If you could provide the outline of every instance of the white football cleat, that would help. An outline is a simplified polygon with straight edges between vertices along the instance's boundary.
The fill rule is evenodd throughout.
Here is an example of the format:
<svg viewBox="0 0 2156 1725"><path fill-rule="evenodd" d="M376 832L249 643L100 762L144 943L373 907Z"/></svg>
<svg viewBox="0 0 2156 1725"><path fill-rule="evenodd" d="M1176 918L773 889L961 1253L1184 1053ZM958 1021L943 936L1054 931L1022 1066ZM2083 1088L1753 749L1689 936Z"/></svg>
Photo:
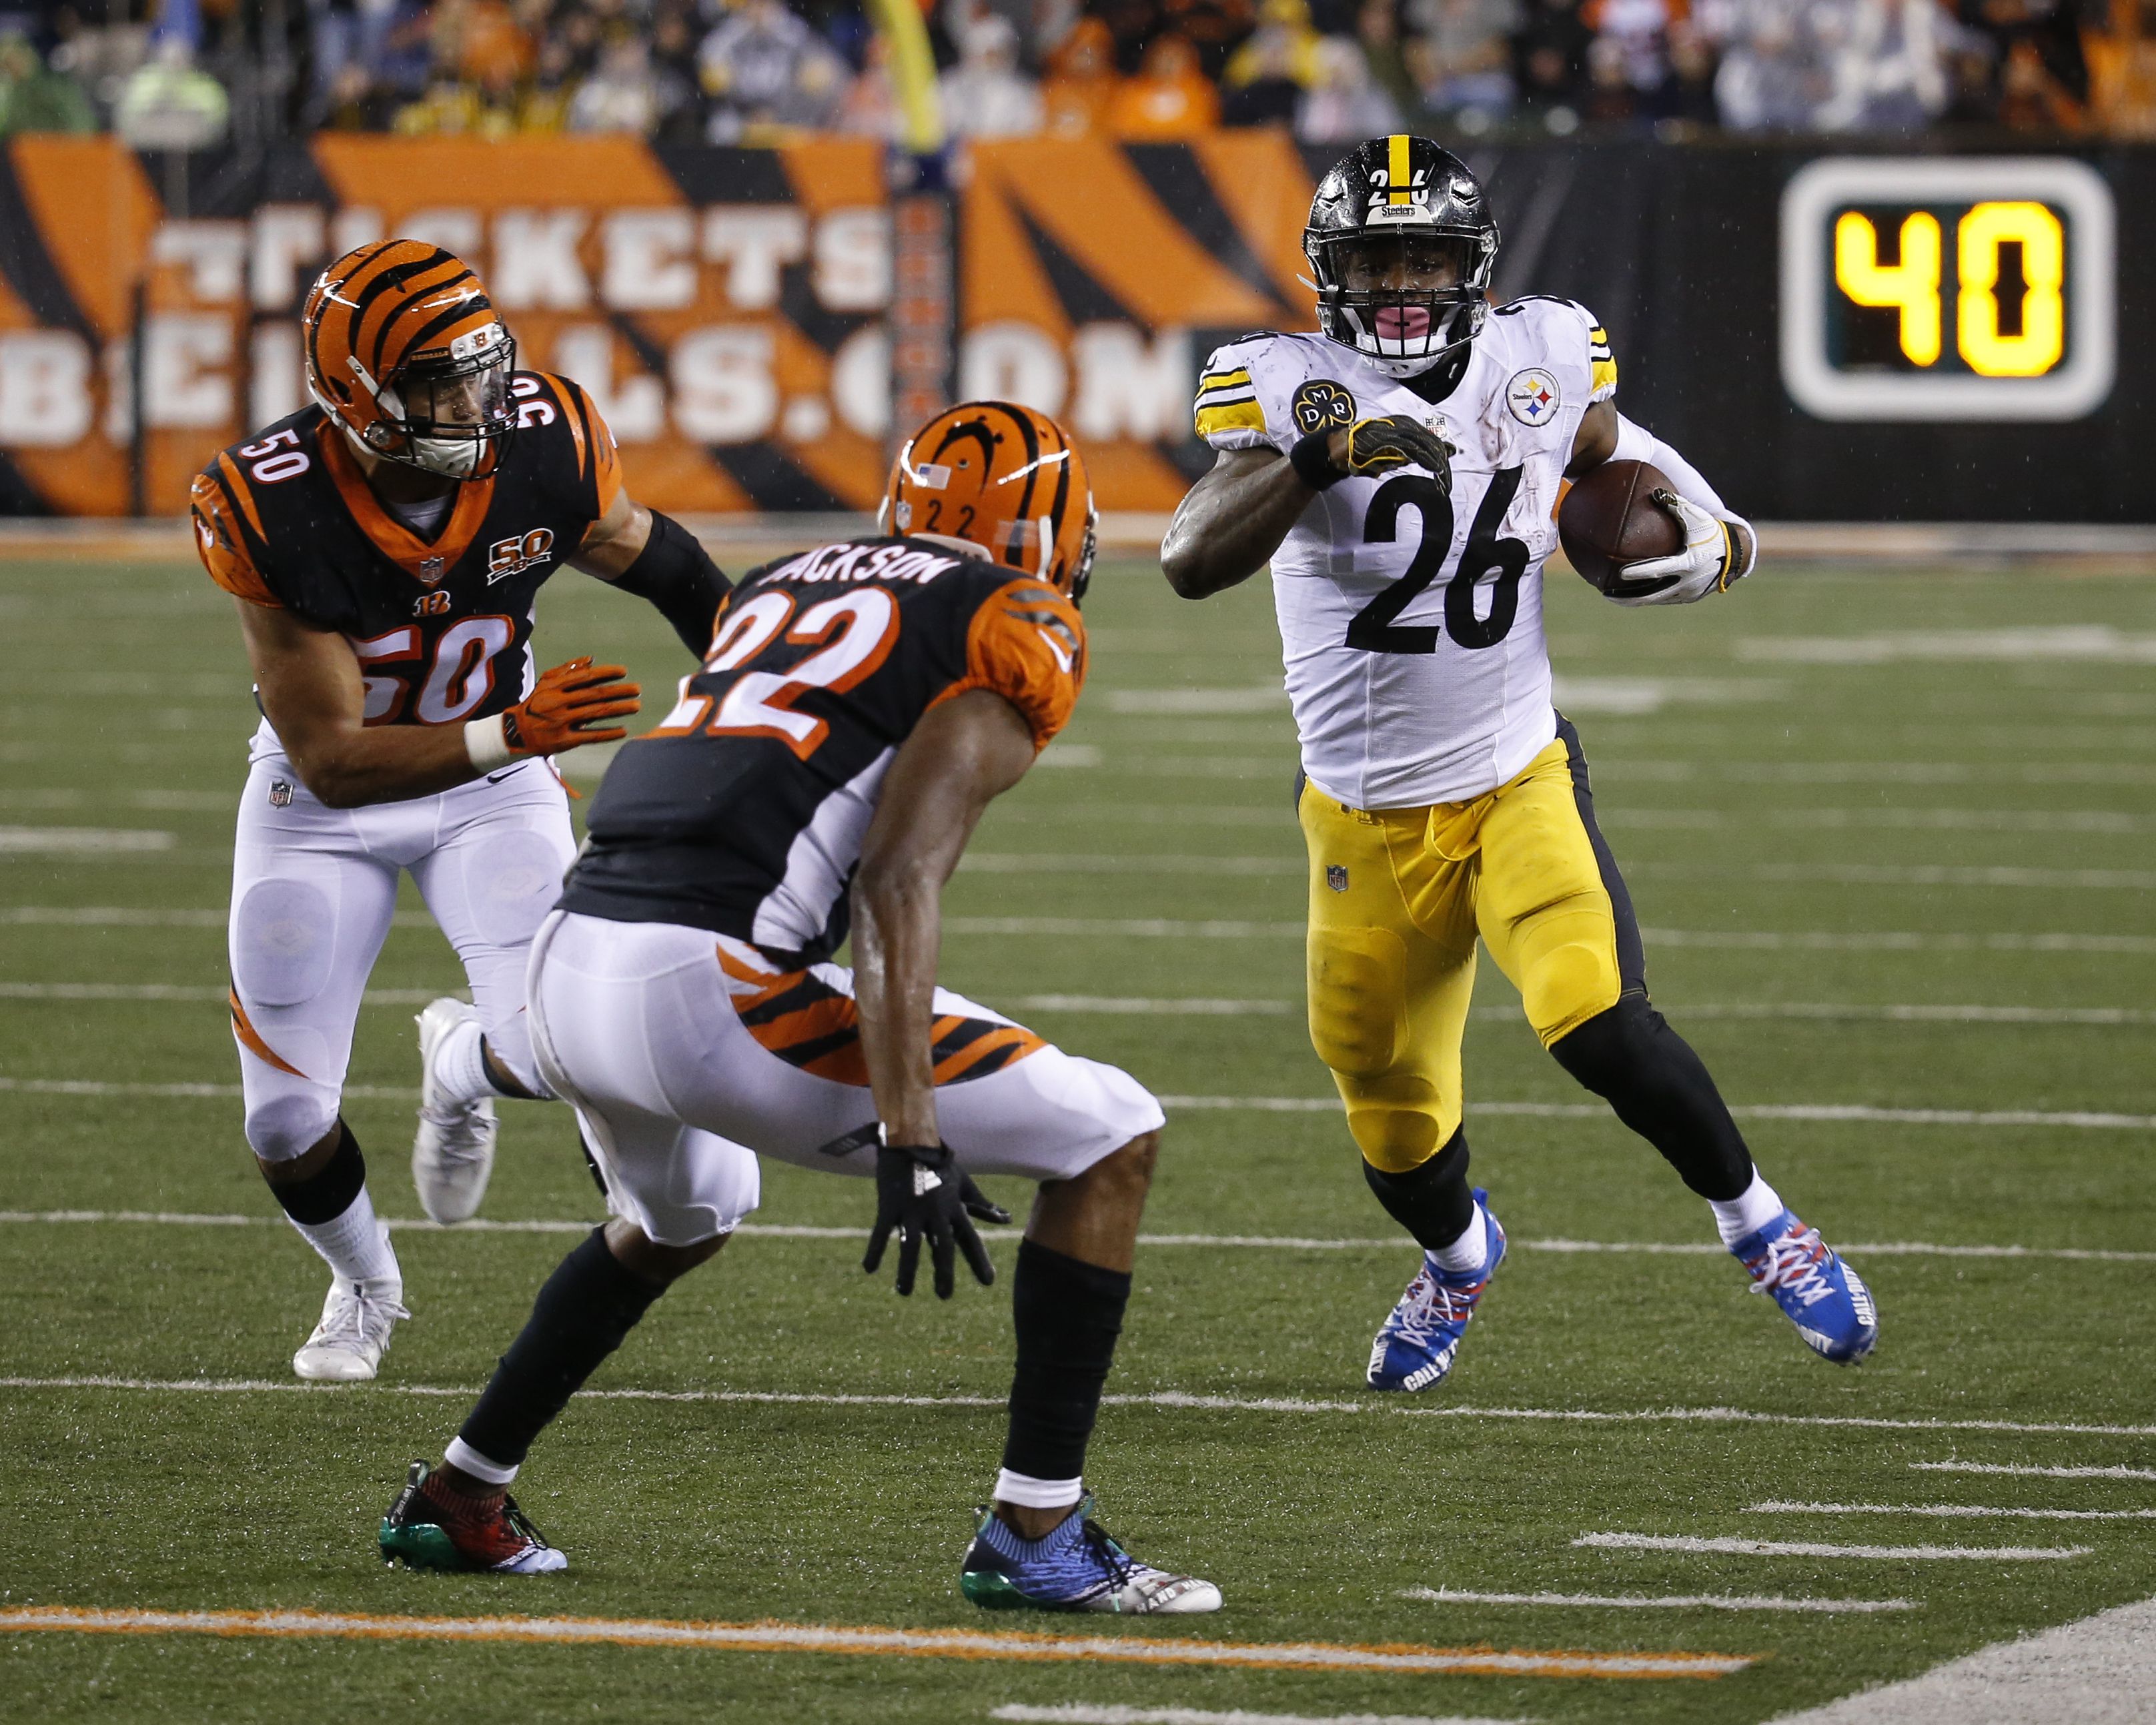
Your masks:
<svg viewBox="0 0 2156 1725"><path fill-rule="evenodd" d="M292 1358L296 1376L310 1381L358 1382L374 1378L396 1322L411 1316L402 1302L402 1280L383 1277L355 1281L340 1277L334 1279L321 1319L307 1342Z"/></svg>
<svg viewBox="0 0 2156 1725"><path fill-rule="evenodd" d="M452 1224L470 1219L482 1203L494 1163L498 1127L491 1096L462 1101L446 1091L436 1073L436 1053L449 1032L478 1017L475 1007L447 997L432 1001L417 1018L422 1064L421 1099L412 1161L413 1183L423 1210L436 1224Z"/></svg>

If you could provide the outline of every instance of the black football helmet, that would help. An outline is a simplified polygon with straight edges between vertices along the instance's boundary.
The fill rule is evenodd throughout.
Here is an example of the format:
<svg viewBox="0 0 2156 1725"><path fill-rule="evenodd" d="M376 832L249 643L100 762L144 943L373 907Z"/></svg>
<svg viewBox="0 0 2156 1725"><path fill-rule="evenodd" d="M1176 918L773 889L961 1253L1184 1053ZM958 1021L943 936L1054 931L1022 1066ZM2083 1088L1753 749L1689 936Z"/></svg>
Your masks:
<svg viewBox="0 0 2156 1725"><path fill-rule="evenodd" d="M1473 339L1487 317L1489 285L1501 239L1476 177L1462 161L1430 140L1404 134L1366 141L1327 172L1313 198L1303 241L1319 295L1317 311L1322 331L1389 375L1404 377L1426 371ZM1432 288L1383 285L1389 276L1399 281L1441 277L1447 284Z"/></svg>

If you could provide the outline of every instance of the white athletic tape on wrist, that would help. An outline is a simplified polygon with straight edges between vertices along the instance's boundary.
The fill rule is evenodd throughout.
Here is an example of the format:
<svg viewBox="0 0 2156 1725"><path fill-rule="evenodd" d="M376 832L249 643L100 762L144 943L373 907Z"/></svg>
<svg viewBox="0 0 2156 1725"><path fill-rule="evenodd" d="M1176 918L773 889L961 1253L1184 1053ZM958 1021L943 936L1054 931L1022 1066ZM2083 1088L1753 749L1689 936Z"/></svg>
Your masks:
<svg viewBox="0 0 2156 1725"><path fill-rule="evenodd" d="M508 747L503 716L498 715L467 722L464 732L466 752L472 765L481 773L489 773L510 764L516 757Z"/></svg>

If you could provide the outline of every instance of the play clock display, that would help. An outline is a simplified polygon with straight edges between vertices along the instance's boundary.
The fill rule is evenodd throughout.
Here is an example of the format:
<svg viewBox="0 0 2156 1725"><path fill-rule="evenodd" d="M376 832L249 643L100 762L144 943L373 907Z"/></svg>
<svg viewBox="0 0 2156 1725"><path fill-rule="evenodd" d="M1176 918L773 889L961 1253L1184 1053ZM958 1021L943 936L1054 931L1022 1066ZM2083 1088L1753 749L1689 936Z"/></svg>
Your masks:
<svg viewBox="0 0 2156 1725"><path fill-rule="evenodd" d="M1848 157L1812 162L1789 181L1781 208L1781 359L1784 383L1798 406L1824 419L1898 421L2071 419L2094 411L2112 389L2115 356L2114 202L2104 180L2081 162L2063 157L1886 159Z"/></svg>

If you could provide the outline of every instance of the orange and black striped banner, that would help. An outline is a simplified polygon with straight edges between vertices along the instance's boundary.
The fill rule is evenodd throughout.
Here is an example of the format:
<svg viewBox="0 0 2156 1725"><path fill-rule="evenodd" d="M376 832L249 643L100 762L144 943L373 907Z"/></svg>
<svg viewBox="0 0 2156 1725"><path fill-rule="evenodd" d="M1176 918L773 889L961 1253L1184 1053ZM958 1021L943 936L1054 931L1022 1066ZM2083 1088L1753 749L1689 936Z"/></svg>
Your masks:
<svg viewBox="0 0 2156 1725"><path fill-rule="evenodd" d="M521 362L567 374L586 387L613 427L635 495L673 512L866 509L880 496L891 435L891 208L882 148L863 140L813 140L770 150L661 150L626 139L422 140L329 134L260 162L204 157L188 163L186 213L165 201L174 178L109 137L19 136L0 151L0 514L172 514L184 507L188 478L219 448L304 404L297 311L313 277L332 256L378 237L411 237L451 249L478 270L519 343ZM1012 395L1063 417L1087 449L1102 507L1170 508L1206 452L1191 439L1188 402L1209 346L1252 328L1307 326L1298 241L1312 180L1285 137L1245 132L1178 146L1031 141L976 146L952 222L959 281L952 368L961 393Z"/></svg>

